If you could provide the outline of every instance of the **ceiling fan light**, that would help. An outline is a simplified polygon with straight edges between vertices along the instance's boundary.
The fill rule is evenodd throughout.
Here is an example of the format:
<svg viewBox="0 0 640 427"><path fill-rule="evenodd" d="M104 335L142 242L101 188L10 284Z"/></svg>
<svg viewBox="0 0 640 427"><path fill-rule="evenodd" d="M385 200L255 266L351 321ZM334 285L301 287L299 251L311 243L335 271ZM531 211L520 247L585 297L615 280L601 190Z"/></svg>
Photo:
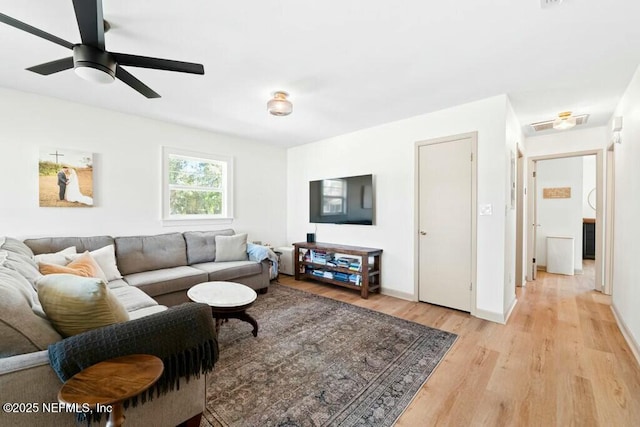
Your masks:
<svg viewBox="0 0 640 427"><path fill-rule="evenodd" d="M114 80L114 76L98 68L94 68L90 66L86 65L81 65L74 68L75 73L81 78L90 82L104 84L112 83Z"/></svg>
<svg viewBox="0 0 640 427"><path fill-rule="evenodd" d="M553 123L553 128L557 130L565 130L573 128L576 124L576 118L570 114L572 112L561 112L558 116Z"/></svg>
<svg viewBox="0 0 640 427"><path fill-rule="evenodd" d="M104 84L113 82L115 78L116 62L110 53L85 45L77 45L73 47L74 69L75 73L81 78L90 82Z"/></svg>
<svg viewBox="0 0 640 427"><path fill-rule="evenodd" d="M282 91L274 92L272 99L268 101L267 106L268 112L273 115L278 116L286 116L292 113L293 108L291 102L286 98L290 95L286 92Z"/></svg>

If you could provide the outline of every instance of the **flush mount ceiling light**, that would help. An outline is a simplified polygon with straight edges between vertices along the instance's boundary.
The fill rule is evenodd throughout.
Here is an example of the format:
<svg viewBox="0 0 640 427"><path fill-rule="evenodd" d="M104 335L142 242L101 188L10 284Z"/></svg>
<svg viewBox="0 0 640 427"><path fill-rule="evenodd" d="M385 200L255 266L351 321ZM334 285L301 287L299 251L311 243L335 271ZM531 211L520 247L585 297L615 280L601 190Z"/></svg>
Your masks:
<svg viewBox="0 0 640 427"><path fill-rule="evenodd" d="M268 112L273 115L278 116L286 116L292 113L292 103L286 98L290 95L284 91L277 91L272 94L273 98L267 102L267 106Z"/></svg>
<svg viewBox="0 0 640 427"><path fill-rule="evenodd" d="M572 116L570 111L566 111L568 112L563 112L559 113L558 117L553 122L553 128L557 130L565 130L573 128L576 124L576 118Z"/></svg>

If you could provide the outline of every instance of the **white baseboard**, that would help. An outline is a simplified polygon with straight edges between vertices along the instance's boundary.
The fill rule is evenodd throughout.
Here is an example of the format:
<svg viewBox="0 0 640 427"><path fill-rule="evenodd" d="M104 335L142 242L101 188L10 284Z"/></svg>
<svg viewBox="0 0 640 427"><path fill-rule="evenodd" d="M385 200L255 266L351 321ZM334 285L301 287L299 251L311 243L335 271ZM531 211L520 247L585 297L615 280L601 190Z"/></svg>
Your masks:
<svg viewBox="0 0 640 427"><path fill-rule="evenodd" d="M417 299L412 293L408 293L400 291L389 289L383 287L380 291L381 294L394 297L405 300L412 301L417 301Z"/></svg>
<svg viewBox="0 0 640 427"><path fill-rule="evenodd" d="M518 302L517 298L514 297L514 298L505 316L505 318L504 323L506 324L516 306Z"/></svg>
<svg viewBox="0 0 640 427"><path fill-rule="evenodd" d="M640 347L629 330L619 314L614 304L612 302L611 309L617 324L623 336L627 342L635 358L640 366Z"/></svg>
<svg viewBox="0 0 640 427"><path fill-rule="evenodd" d="M502 313L489 311L480 309L476 309L475 316L481 319L488 320L496 323L505 324L504 318L504 314Z"/></svg>
<svg viewBox="0 0 640 427"><path fill-rule="evenodd" d="M517 298L514 298L513 302L509 308L506 313L495 312L481 309L476 309L475 316L482 319L491 321L497 323L506 324L517 303Z"/></svg>

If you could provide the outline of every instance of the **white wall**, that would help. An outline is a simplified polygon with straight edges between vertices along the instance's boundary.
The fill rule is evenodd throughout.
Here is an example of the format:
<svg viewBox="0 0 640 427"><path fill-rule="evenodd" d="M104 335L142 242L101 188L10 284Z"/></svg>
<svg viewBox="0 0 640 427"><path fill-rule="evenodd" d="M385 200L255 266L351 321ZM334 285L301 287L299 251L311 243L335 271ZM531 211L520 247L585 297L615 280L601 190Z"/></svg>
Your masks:
<svg viewBox="0 0 640 427"><path fill-rule="evenodd" d="M623 116L623 128L621 132L621 144L615 144L615 204L613 266L613 305L631 338L636 344L640 343L640 288L638 284L638 271L640 228L640 172L638 166L640 162L640 70L639 68L615 111L614 116Z"/></svg>
<svg viewBox="0 0 640 427"><path fill-rule="evenodd" d="M544 156L548 155L599 149L606 149L609 138L607 134L608 128L605 126L591 128L577 129L526 138L525 144L527 156L530 157Z"/></svg>
<svg viewBox="0 0 640 427"><path fill-rule="evenodd" d="M591 218L595 219L596 215L596 210L589 205L588 198L590 192L596 188L596 156L594 155L582 157L583 161L583 218ZM595 191L592 197L594 205L595 207Z"/></svg>
<svg viewBox="0 0 640 427"><path fill-rule="evenodd" d="M286 150L182 126L0 88L0 201L0 235L18 236L89 235L105 234L116 235L165 233L190 229L208 229L232 227L238 231L249 232L249 239L278 244L284 243L286 230ZM235 220L231 225L166 227L161 226L161 149L163 145L202 152L233 156L235 163ZM94 152L94 195L96 207L91 208L38 208L38 148L51 146ZM149 100L149 109L154 105L161 100Z"/></svg>
<svg viewBox="0 0 640 427"><path fill-rule="evenodd" d="M546 241L548 236L563 237L574 237L574 270L582 271L582 205L583 183L583 157L571 157L565 158L537 161L537 223L541 225L537 228L536 241L536 256L538 265L543 266L547 265ZM571 198L546 199L542 196L544 188L557 188L560 187L571 187Z"/></svg>
<svg viewBox="0 0 640 427"><path fill-rule="evenodd" d="M375 175L376 226L318 224L318 241L383 248L383 292L407 298L414 298L414 244L416 231L414 214L415 186L415 142L424 140L476 131L478 135L478 204L493 204L494 215L478 217L477 307L484 312L504 316L505 228L505 180L507 166L505 151L505 122L507 97L502 95L480 101L292 148L288 149L287 234L288 242L303 241L306 233L314 231L315 226L309 223L309 180L371 173Z"/></svg>

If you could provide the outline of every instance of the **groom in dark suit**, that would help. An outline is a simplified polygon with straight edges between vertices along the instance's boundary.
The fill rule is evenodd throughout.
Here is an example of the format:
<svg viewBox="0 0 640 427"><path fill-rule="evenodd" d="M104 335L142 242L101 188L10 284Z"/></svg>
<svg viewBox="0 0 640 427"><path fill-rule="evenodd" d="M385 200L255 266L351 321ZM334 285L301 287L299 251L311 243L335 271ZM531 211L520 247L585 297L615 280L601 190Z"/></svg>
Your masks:
<svg viewBox="0 0 640 427"><path fill-rule="evenodd" d="M59 197L60 201L65 199L66 187L69 181L66 174L68 173L68 169L67 167L63 167L61 171L57 174L59 190Z"/></svg>

